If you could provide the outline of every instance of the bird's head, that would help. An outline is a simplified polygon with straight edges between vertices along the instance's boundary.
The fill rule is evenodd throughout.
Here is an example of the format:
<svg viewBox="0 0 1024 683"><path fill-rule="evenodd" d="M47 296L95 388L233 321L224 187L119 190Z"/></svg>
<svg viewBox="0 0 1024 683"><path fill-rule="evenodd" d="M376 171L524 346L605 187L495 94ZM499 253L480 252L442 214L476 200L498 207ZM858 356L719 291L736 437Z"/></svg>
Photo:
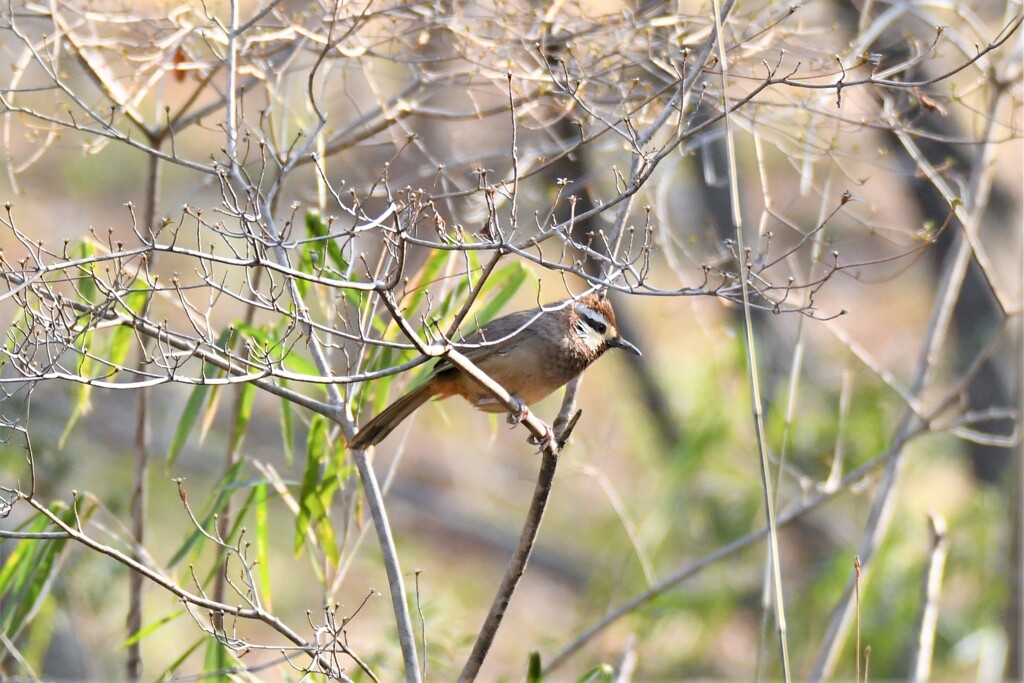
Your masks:
<svg viewBox="0 0 1024 683"><path fill-rule="evenodd" d="M590 350L597 353L603 352L606 348L621 348L639 356L642 355L639 349L621 336L616 325L615 315L610 301L593 294L582 298L573 304L574 317L573 330Z"/></svg>

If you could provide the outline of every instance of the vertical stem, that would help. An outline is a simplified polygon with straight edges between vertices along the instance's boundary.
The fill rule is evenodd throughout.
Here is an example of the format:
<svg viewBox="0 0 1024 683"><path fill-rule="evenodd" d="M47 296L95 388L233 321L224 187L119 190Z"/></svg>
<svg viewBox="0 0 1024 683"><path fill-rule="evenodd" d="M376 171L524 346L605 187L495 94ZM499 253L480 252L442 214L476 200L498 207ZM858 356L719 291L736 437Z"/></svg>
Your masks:
<svg viewBox="0 0 1024 683"><path fill-rule="evenodd" d="M946 532L946 523L942 517L928 517L932 535L931 551L922 589L922 604L918 636L917 651L914 658L914 667L911 679L915 683L923 683L930 678L931 666L938 615L938 604L948 550L948 540Z"/></svg>
<svg viewBox="0 0 1024 683"><path fill-rule="evenodd" d="M132 494L130 506L133 547L130 554L133 561L142 562L141 552L145 539L145 515L147 504L148 454L148 391L144 388L138 391L136 428L135 433L135 457ZM129 605L126 623L127 635L131 644L127 648L126 677L128 681L137 681L141 680L143 666L140 641L132 637L142 629L142 593L144 577L140 572L128 572L129 586Z"/></svg>
<svg viewBox="0 0 1024 683"><path fill-rule="evenodd" d="M420 683L421 679L416 644L400 565L380 487L367 452L352 448L351 455L359 473L367 506L371 513L387 576L406 679L410 683ZM318 372L325 376L331 375L331 368L322 345L314 332L296 283L289 278L287 286L295 311L295 321L308 340L308 348ZM278 264L289 265L288 253L282 245L280 233L274 220L272 209L262 194L258 199L260 212L267 231L274 241L268 252ZM333 419L343 430L346 440L350 443L355 434L354 425L345 416L345 399L337 383L326 383L325 388L334 413ZM242 181L237 171L233 174L237 180Z"/></svg>
<svg viewBox="0 0 1024 683"><path fill-rule="evenodd" d="M783 681L790 681L790 669L786 634L787 630L779 553L772 480L768 459L768 450L764 427L763 408L760 396L759 375L755 341L753 332L747 274L747 260L743 234L736 164L735 140L732 131L728 93L728 63L722 35L721 10L719 0L713 0L718 54L721 69L723 108L725 112L726 137L729 165L731 207L737 242L738 268L742 294L746 355L755 429L759 455L764 504L766 512L775 614L778 633Z"/></svg>
<svg viewBox="0 0 1024 683"><path fill-rule="evenodd" d="M415 640L413 632L406 591L388 518L383 502L383 496L372 466L365 451L353 450L352 455L361 479L368 507L371 513L384 561L400 645L403 655L406 683L419 683L421 679Z"/></svg>
<svg viewBox="0 0 1024 683"><path fill-rule="evenodd" d="M1024 440L1018 440L1014 453L1011 478L1007 491L1009 511L1011 518L1011 538L1009 552L1010 577L1006 624L1010 644L1009 659L1005 673L1008 680L1024 680ZM1017 362L1016 393L1018 404L1018 416L1024 416L1024 361L1018 348ZM1019 316L1016 324L1019 345L1023 329ZM1024 273L1024 250L1019 255L1019 266Z"/></svg>
<svg viewBox="0 0 1024 683"><path fill-rule="evenodd" d="M975 229L991 184L992 168L990 157L993 148L991 123L995 119L991 115L1001 104L1002 98L997 96L991 104L989 126L979 137L985 141L978 154L970 184L964 191L969 207L968 211L952 199L957 195L920 151L907 133L899 129L888 103L883 113L905 149L917 166L951 202L960 225L943 269L924 342L920 350L910 394L919 399L927 387L940 351L947 337L953 309L960 294L973 251L969 237ZM901 446L889 459L869 515L859 554L862 564L866 570L888 531L895 507L897 486L905 464L903 446L909 433L916 430L920 419L909 404L900 420L896 440ZM853 578L851 576L833 613L810 680L824 680L832 676L852 617Z"/></svg>
<svg viewBox="0 0 1024 683"><path fill-rule="evenodd" d="M1009 680L1024 680L1024 617L1024 441L1019 441L1015 450L1016 454L1012 468L1012 479L1008 488L1008 496L1011 518L1010 565L1011 569L1010 586L1010 598L1007 611L1007 629L1010 643L1009 662L1005 674ZM1024 370L1021 366L1021 357L1018 355L1017 378L1018 415L1024 415ZM1021 326L1018 318L1018 336Z"/></svg>
<svg viewBox="0 0 1024 683"><path fill-rule="evenodd" d="M403 579L380 488L372 466L365 451L353 450L351 454L361 478L365 498L375 526L388 580L406 678L411 683L417 683L421 680L415 643ZM248 185L237 167L237 139L238 117L237 71L239 11L237 0L230 0L231 17L227 37L228 41L227 62L228 79L227 108L227 155L232 177L243 186ZM296 322L309 341L308 347L318 371L326 377L332 373L323 348L313 330L300 293L294 280L288 280L289 296L294 306ZM281 242L281 235L274 220L271 202L256 188L252 189L257 190L255 198L267 232L274 242L268 251L278 264L289 265L289 256ZM335 420L345 433L346 439L351 440L355 433L354 426L345 418L344 397L336 384L330 383L325 387L335 414Z"/></svg>
<svg viewBox="0 0 1024 683"><path fill-rule="evenodd" d="M494 600L469 657L458 679L459 683L468 683L475 680L492 644L512 596L524 571L533 548L551 491L558 461L558 447L553 445L542 450L542 460L534 493L517 546L507 567Z"/></svg>
<svg viewBox="0 0 1024 683"><path fill-rule="evenodd" d="M238 45L237 34L239 19L238 0L230 0L230 21L227 39L228 43L227 66L227 109L226 113L227 137L227 144L226 148L229 163L233 169L237 159L237 59Z"/></svg>
<svg viewBox="0 0 1024 683"><path fill-rule="evenodd" d="M141 552L145 539L145 518L148 494L147 490L149 449L148 400L147 389L143 388L138 391L137 415L135 434L135 457L132 494L130 508L133 545L131 556L134 561L141 562ZM142 614L142 593L144 577L139 572L129 572L129 594L126 627L130 644L127 649L126 666L126 680L137 681L141 679L142 671L141 643L132 637L141 630L143 621ZM145 199L142 215L142 231L150 242L155 238L156 203L159 193L161 177L161 165L158 157L152 154L149 158ZM151 268L155 254L150 254ZM159 141L154 141L154 146L159 148ZM142 353L147 354L148 343Z"/></svg>

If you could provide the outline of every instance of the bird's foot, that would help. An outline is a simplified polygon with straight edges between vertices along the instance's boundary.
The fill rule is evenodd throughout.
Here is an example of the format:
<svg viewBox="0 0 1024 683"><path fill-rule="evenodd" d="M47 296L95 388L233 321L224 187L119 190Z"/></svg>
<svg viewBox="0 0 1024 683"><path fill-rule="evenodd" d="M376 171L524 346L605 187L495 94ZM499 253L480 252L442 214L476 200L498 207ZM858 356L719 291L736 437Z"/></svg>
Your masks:
<svg viewBox="0 0 1024 683"><path fill-rule="evenodd" d="M527 441L531 444L540 446L540 450L557 449L558 445L554 431L549 426L545 426L545 432L544 436L539 438L533 435L530 436Z"/></svg>
<svg viewBox="0 0 1024 683"><path fill-rule="evenodd" d="M524 401L516 397L512 397L516 405L516 409L512 412L510 412L507 418L507 423L513 427L519 425L526 419L529 414L529 409Z"/></svg>

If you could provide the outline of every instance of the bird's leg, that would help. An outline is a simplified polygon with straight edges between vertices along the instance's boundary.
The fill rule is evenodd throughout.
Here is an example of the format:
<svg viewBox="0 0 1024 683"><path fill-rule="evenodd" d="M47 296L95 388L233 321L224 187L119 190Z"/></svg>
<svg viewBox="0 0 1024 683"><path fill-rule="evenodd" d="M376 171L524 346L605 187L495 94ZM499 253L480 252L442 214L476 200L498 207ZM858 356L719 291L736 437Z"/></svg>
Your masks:
<svg viewBox="0 0 1024 683"><path fill-rule="evenodd" d="M515 410L509 413L507 420L508 424L514 427L522 423L529 414L529 408L523 400L512 395L512 399L516 406Z"/></svg>
<svg viewBox="0 0 1024 683"><path fill-rule="evenodd" d="M507 418L507 423L514 427L522 423L530 413L529 408L523 400L517 397L513 396L516 407L514 411L510 412ZM531 434L528 438L527 442L534 445L540 445L541 449L554 448L558 447L557 439L554 432L550 426L545 425L545 434L539 438Z"/></svg>
<svg viewBox="0 0 1024 683"><path fill-rule="evenodd" d="M513 396L516 407L514 411L510 412L507 418L507 423L514 427L522 423L530 413L529 408L523 400L517 397ZM531 434L528 438L527 442L534 445L540 445L542 449L553 447L557 446L556 436L550 426L545 425L545 432L544 436L539 438Z"/></svg>

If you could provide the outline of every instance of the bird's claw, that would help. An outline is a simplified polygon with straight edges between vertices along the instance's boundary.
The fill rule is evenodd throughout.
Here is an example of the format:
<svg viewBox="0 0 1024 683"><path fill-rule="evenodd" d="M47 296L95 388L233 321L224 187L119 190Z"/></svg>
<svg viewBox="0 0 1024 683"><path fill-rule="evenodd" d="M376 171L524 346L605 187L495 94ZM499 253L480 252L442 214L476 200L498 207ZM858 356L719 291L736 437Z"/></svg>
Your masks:
<svg viewBox="0 0 1024 683"><path fill-rule="evenodd" d="M531 435L528 439L528 443L540 446L542 450L554 448L557 448L558 444L554 431L549 426L545 425L545 433L543 437L538 437ZM528 407L525 402L517 397L513 397L516 407L514 411L509 413L507 420L509 425L516 426L520 424L526 419L530 412Z"/></svg>
<svg viewBox="0 0 1024 683"><path fill-rule="evenodd" d="M539 438L533 435L528 438L528 443L535 445L539 445L541 450L555 449L558 445L554 431L548 426L546 426L544 436Z"/></svg>
<svg viewBox="0 0 1024 683"><path fill-rule="evenodd" d="M529 410L525 402L517 397L513 397L513 401L515 402L516 408L513 412L510 412L507 418L507 423L513 427L519 425L526 419L529 414Z"/></svg>

